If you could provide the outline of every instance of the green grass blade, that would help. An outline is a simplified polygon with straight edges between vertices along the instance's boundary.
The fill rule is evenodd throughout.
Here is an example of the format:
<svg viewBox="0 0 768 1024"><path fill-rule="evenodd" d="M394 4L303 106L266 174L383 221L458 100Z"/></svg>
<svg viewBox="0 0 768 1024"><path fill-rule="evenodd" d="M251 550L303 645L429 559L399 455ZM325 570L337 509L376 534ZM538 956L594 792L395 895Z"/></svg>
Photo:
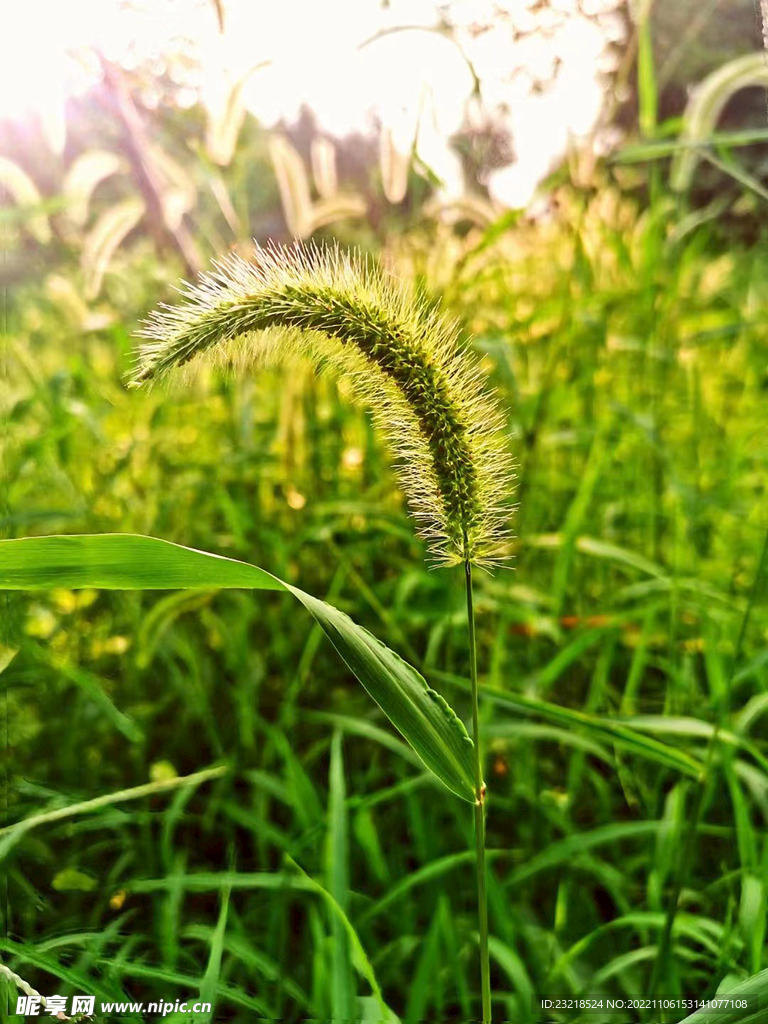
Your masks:
<svg viewBox="0 0 768 1024"><path fill-rule="evenodd" d="M578 536L591 506L593 495L602 474L608 451L609 421L606 420L597 430L575 495L569 507L561 533L562 542L559 548L553 574L552 587L553 609L557 615L562 613L569 583L572 578L572 564Z"/></svg>
<svg viewBox="0 0 768 1024"><path fill-rule="evenodd" d="M409 743L427 767L454 793L469 802L474 802L472 743L463 725L441 695L429 688L420 674L366 630L356 625L348 616L327 604L293 587L285 586L313 614L348 667Z"/></svg>
<svg viewBox="0 0 768 1024"><path fill-rule="evenodd" d="M108 1001L115 997L114 992L116 987L114 979L98 979L93 976L59 963L56 958L40 953L36 948L8 939L0 939L0 951L7 954L23 964L27 964L47 973L62 982L69 985L77 992L89 994Z"/></svg>
<svg viewBox="0 0 768 1024"><path fill-rule="evenodd" d="M209 780L221 777L229 771L228 766L217 766L190 775L152 782L62 807L50 809L0 828L0 861L5 857L13 845L35 827L82 814L86 814L121 802L153 796L158 793L186 786L195 786Z"/></svg>
<svg viewBox="0 0 768 1024"><path fill-rule="evenodd" d="M506 876L503 884L508 887L519 885L547 869L572 862L575 857L596 847L624 840L653 834L659 827L659 821L640 821L606 825L587 832L574 834L554 843ZM361 918L361 922L368 922L416 888L443 876L448 873L471 862L474 856L473 851L464 851L441 857L423 866L397 882L378 901L368 908ZM509 856L509 851L501 849L488 849L486 853L488 860L492 861Z"/></svg>
<svg viewBox="0 0 768 1024"><path fill-rule="evenodd" d="M211 588L284 589L284 584L260 568L238 561L184 547L161 539L128 534L107 534L103 535L55 536L5 540L0 543L0 589L11 590L95 588L123 590Z"/></svg>
<svg viewBox="0 0 768 1024"><path fill-rule="evenodd" d="M358 971L370 985L372 993L380 1008L382 1021L390 1021L392 1014L384 1000L381 989L369 958L355 929L347 915L334 898L326 889L304 872L290 857L286 857L286 862L300 873L292 878L297 882L302 883L302 888L314 892L322 898L330 909L339 919L348 938L352 962Z"/></svg>
<svg viewBox="0 0 768 1024"><path fill-rule="evenodd" d="M130 977L157 981L167 985L174 985L195 992L199 990L200 978L175 971L170 971L139 963L125 963L120 964L120 973ZM253 1011L263 1017L271 1020L275 1019L274 1011L263 1002L237 987L218 982L215 990L218 1000ZM100 965L114 970L113 962L105 958L100 961Z"/></svg>
<svg viewBox="0 0 768 1024"><path fill-rule="evenodd" d="M702 1009L684 1019L680 1024L725 1024L764 1024L768 1019L768 968L749 978L741 984L719 994L731 1000L749 999L753 1006L748 1010L741 1008L724 1008Z"/></svg>
<svg viewBox="0 0 768 1024"><path fill-rule="evenodd" d="M428 687L422 676L382 643L340 611L252 565L154 538L125 534L28 538L0 541L0 589L23 590L62 587L72 589L88 587L120 590L230 588L289 591L313 615L345 663L426 765L454 793L468 802L474 802L472 743L462 723L440 695Z"/></svg>
<svg viewBox="0 0 768 1024"><path fill-rule="evenodd" d="M216 926L211 937L209 957L205 973L201 981L199 993L201 1002L205 1002L211 1005L211 1013L195 1018L199 1023L214 1020L216 992L219 984L229 906L230 890L226 887L222 893L220 912Z"/></svg>
<svg viewBox="0 0 768 1024"><path fill-rule="evenodd" d="M328 891L346 915L349 911L349 859L348 824L342 741L342 733L335 731L331 747L327 845L326 850L326 875ZM351 969L347 936L339 916L332 912L331 917L332 959L332 1011L335 1019L347 1020L354 1018L355 1002L354 976Z"/></svg>
<svg viewBox="0 0 768 1024"><path fill-rule="evenodd" d="M642 134L647 138L653 135L657 126L658 86L655 74L653 44L651 29L650 14L651 2L643 6L643 13L640 18L637 30L638 34L638 54L637 58L638 72L639 121Z"/></svg>
<svg viewBox="0 0 768 1024"><path fill-rule="evenodd" d="M223 949L235 959L241 961L249 970L257 973L270 981L279 980L283 988L306 1010L310 1010L310 1002L305 992L290 978L281 975L282 965L267 954L254 946L245 936L234 936L226 933L223 940ZM208 945L212 940L214 929L205 925L192 925L184 929L183 937L198 940Z"/></svg>
<svg viewBox="0 0 768 1024"><path fill-rule="evenodd" d="M436 987L435 982L442 964L440 942L441 922L444 912L444 902L440 901L433 917L432 922L423 943L411 982L405 1014L405 1021L422 1021L430 1019L428 1012ZM433 1019L442 1019L442 1015L433 1011Z"/></svg>
<svg viewBox="0 0 768 1024"><path fill-rule="evenodd" d="M670 170L670 185L674 191L685 191L691 184L695 170L707 137L711 135L724 108L733 95L744 88L765 86L768 82L768 70L762 53L748 53L724 63L701 82L689 101L684 114L683 130L680 141L686 145L676 155Z"/></svg>
<svg viewBox="0 0 768 1024"><path fill-rule="evenodd" d="M509 979L517 996L518 1021L522 1024L531 1020L531 999L535 993L533 985L525 965L518 953L496 937L489 936L489 950L492 958Z"/></svg>
<svg viewBox="0 0 768 1024"><path fill-rule="evenodd" d="M54 670L74 684L100 711L116 730L132 743L141 743L144 738L141 728L126 715L116 707L109 695L105 684L99 677L77 666L57 663ZM35 649L31 646L26 650L44 665L50 664L41 649Z"/></svg>
<svg viewBox="0 0 768 1024"><path fill-rule="evenodd" d="M622 721L593 715L534 697L499 691L482 684L479 688L481 700L485 700L516 713L540 718L568 728L577 728L597 742L611 742L617 747L651 762L677 770L690 777L699 778L702 768L701 762L683 750L649 736L629 726ZM432 672L436 678L468 690L469 682L461 677L443 672Z"/></svg>

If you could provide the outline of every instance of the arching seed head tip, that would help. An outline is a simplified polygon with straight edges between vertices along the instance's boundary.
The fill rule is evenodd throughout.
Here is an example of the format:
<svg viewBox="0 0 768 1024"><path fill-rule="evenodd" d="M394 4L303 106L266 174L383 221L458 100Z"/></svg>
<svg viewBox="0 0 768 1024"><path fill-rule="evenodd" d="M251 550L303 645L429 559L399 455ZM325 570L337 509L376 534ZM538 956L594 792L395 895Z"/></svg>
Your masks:
<svg viewBox="0 0 768 1024"><path fill-rule="evenodd" d="M177 306L162 306L146 319L138 332L143 341L131 383L134 388L202 355L220 359L222 345L243 339L236 356L258 364L297 351L348 374L355 391L369 405L398 459L398 474L413 513L436 561L455 563L467 556L484 565L504 558L504 500L511 481L500 422L478 361L458 342L457 324L418 297L415 301L389 273L374 265L369 256L296 243L286 249L273 243L256 250L253 264L233 254L214 263L214 272L202 276L197 285L184 284L184 302ZM273 327L281 328L278 342Z"/></svg>

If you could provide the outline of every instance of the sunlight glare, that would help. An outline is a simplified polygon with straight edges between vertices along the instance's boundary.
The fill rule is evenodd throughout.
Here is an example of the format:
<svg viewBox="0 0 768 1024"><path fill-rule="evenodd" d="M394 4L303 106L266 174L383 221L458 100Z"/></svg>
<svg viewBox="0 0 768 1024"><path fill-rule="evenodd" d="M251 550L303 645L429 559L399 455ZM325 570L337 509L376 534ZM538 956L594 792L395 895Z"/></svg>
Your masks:
<svg viewBox="0 0 768 1024"><path fill-rule="evenodd" d="M379 0L284 0L268 7L250 0L225 0L225 33L220 33L211 0L25 0L14 9L10 30L0 38L0 119L37 114L54 151L63 149L65 97L81 94L100 80L95 51L127 67L183 50L192 58L189 83L209 110L223 110L232 87L242 80L244 105L267 127L294 120L305 106L312 110L321 129L338 139L357 133L372 136L380 123L390 130L395 147L406 157L414 150L443 183L443 196L455 197L464 191L462 168L449 139L463 126L474 83L469 61L477 73L488 118L511 137L515 162L491 171L487 186L502 205L524 206L538 185L575 140L588 138L598 122L605 98L605 83L600 73L615 24L611 29L581 15L577 0L559 0L534 12L529 0L509 0L503 5L484 0L393 0L384 8ZM441 13L452 22L455 41L436 31ZM596 0L609 13L618 0Z"/></svg>

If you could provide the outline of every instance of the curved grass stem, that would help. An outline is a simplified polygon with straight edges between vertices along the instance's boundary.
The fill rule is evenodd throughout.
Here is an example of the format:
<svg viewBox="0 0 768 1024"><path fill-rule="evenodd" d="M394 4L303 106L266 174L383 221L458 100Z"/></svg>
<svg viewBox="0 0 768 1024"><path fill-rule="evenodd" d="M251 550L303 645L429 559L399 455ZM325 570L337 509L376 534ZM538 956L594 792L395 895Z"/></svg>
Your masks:
<svg viewBox="0 0 768 1024"><path fill-rule="evenodd" d="M489 1024L492 1019L488 938L488 921L486 887L485 848L485 825L484 818L486 789L482 776L482 766L480 746L476 641L471 560L465 559L465 571L469 653L470 659L473 735L475 759L475 777L476 799L474 807L474 820L480 949L480 963L483 1024Z"/></svg>

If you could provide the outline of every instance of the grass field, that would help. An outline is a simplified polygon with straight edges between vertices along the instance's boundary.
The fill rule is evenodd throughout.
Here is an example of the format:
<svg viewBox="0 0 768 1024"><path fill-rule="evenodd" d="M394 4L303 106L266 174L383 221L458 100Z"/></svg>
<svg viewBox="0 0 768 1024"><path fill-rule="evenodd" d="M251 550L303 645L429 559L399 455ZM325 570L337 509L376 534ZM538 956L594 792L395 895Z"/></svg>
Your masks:
<svg viewBox="0 0 768 1024"><path fill-rule="evenodd" d="M476 595L486 781L492 976L496 1018L533 1022L532 993L709 996L767 968L768 850L768 563L767 244L729 245L664 195L642 202L607 184L588 196L563 189L557 215L536 224L507 220L464 236L430 224L390 239L387 253L401 273L460 319L499 393L518 470L513 568L478 574ZM287 595L243 592L114 593L56 590L5 603L2 728L8 738L7 823L2 829L4 962L43 993L90 992L103 999L211 998L217 1019L382 1019L369 982L372 971L389 1008L403 1020L471 1020L479 1013L471 812L437 783L376 710L308 617ZM253 562L342 608L414 665L468 719L468 671L461 571L427 569L387 459L363 410L350 403L346 384L304 366L235 379L205 372L190 386L134 393L124 387L137 320L170 292L177 273L140 247L116 261L86 322L66 276L23 285L10 294L3 354L3 536L97 532L141 532ZM685 1012L640 1011L633 1020L681 1020Z"/></svg>

